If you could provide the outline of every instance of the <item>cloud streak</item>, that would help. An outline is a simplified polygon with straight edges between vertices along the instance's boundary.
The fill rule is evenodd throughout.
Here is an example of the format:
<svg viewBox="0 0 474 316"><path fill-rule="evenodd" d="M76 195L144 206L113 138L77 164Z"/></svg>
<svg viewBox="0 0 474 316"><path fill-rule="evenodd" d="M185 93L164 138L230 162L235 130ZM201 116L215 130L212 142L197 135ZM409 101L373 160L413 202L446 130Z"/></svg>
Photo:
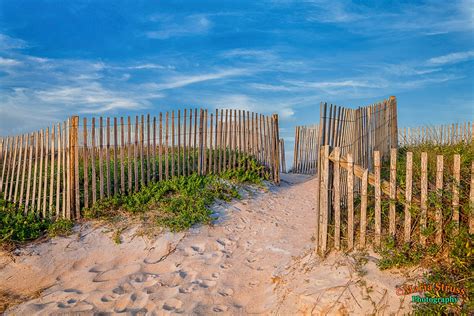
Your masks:
<svg viewBox="0 0 474 316"><path fill-rule="evenodd" d="M443 2L432 0L416 3L411 2L403 3L396 2L386 6L376 6L361 2L347 1L310 0L303 3L309 4L306 19L312 22L333 24L349 28L350 32L373 35L379 32L383 34L388 32L392 34L405 34L429 36L457 32L470 32L474 29L473 0L453 1L449 7Z"/></svg>
<svg viewBox="0 0 474 316"><path fill-rule="evenodd" d="M0 57L0 67L5 66L3 67L16 66L21 64L22 63L14 59Z"/></svg>
<svg viewBox="0 0 474 316"><path fill-rule="evenodd" d="M202 15L192 15L181 18L181 21L177 22L178 17L162 16L156 16L151 18L152 22L158 21L159 25L156 30L146 32L146 36L151 39L155 39L164 40L169 39L175 37L190 36L195 35L205 34L211 29L212 25L211 21L206 16Z"/></svg>
<svg viewBox="0 0 474 316"><path fill-rule="evenodd" d="M452 53L445 55L431 58L428 60L428 64L437 65L442 65L453 64L470 60L474 58L474 50L463 52L458 52Z"/></svg>
<svg viewBox="0 0 474 316"><path fill-rule="evenodd" d="M8 35L0 33L0 50L6 51L11 50L18 49L22 49L28 47L26 41L8 36Z"/></svg>
<svg viewBox="0 0 474 316"><path fill-rule="evenodd" d="M244 75L250 73L244 69L230 69L228 70L224 70L213 73L195 75L181 76L177 76L166 82L162 83L156 83L148 84L147 86L154 89L159 90L168 90L172 89L181 88L193 84L214 80L223 79L230 77L234 77Z"/></svg>

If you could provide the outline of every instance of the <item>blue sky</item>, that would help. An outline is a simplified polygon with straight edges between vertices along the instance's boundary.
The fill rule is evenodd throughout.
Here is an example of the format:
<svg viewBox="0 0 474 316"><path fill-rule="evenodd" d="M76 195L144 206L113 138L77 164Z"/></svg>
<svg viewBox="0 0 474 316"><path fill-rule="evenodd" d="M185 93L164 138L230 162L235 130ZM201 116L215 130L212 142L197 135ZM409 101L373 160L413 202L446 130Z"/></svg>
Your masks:
<svg viewBox="0 0 474 316"><path fill-rule="evenodd" d="M324 101L352 107L370 104L393 95L398 97L400 126L410 126L461 121L474 118L473 66L474 62L474 1L292 1L62 1L28 1L0 0L0 135L31 131L61 120L74 113L82 115L119 115L162 111L193 106L242 108L262 113L279 113L282 126L281 133L287 140L287 151L291 151L294 125L315 123L319 116L319 102Z"/></svg>

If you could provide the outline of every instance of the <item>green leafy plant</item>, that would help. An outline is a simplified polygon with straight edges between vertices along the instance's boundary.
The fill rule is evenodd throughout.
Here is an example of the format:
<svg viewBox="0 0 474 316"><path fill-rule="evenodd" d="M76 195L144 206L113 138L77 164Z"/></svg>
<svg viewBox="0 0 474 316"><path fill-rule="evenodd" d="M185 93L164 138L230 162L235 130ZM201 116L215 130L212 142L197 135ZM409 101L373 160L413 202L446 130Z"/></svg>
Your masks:
<svg viewBox="0 0 474 316"><path fill-rule="evenodd" d="M72 233L72 229L75 223L71 220L65 219L59 219L49 225L48 229L47 229L49 237L64 236L70 235Z"/></svg>
<svg viewBox="0 0 474 316"><path fill-rule="evenodd" d="M85 217L117 221L129 217L139 217L145 222L152 222L159 227L164 227L176 231L184 230L198 223L209 224L212 218L211 204L218 200L229 201L235 198L240 198L237 186L243 183L250 183L261 185L265 175L263 167L259 166L255 160L244 157L240 160L241 167L227 171L220 175L210 175L202 176L195 173L188 177L181 176L157 182L143 187L137 192L127 195L119 195L99 201L85 211Z"/></svg>
<svg viewBox="0 0 474 316"><path fill-rule="evenodd" d="M25 215L24 209L19 207L17 204L0 199L0 243L4 244L15 243L21 243L37 239L38 238L47 234L51 237L68 235L72 230L73 222L65 219L60 219L54 222L50 217L42 218L30 209Z"/></svg>

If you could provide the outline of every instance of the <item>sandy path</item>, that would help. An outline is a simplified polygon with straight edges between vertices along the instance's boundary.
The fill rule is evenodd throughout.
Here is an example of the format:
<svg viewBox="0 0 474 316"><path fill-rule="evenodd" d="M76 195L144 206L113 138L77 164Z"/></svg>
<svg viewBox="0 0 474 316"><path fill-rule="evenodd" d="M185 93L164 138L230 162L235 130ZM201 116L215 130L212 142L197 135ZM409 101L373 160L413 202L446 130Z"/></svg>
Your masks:
<svg viewBox="0 0 474 316"><path fill-rule="evenodd" d="M279 187L271 187L268 193L258 192L231 205L216 205L215 209L220 215L215 226L193 229L185 234L165 234L152 242L140 237L132 238L133 232L124 233L124 243L116 246L108 235L101 232L105 229L85 228L77 235L66 238L56 238L49 242L24 249L15 262L8 263L2 270L0 283L3 290L11 290L24 293L34 289L48 287L39 298L22 304L11 311L19 314L87 311L120 312L156 311L158 315L170 312L181 312L187 314L209 314L225 312L235 314L265 313L270 311L276 300L272 290L272 273L310 243L311 231L307 221L310 216L312 200L295 198L301 190L310 196L315 186L310 182L303 182L296 186L284 183ZM297 181L305 181L306 177L298 177Z"/></svg>
<svg viewBox="0 0 474 316"><path fill-rule="evenodd" d="M82 226L80 232L67 238L56 238L48 242L24 248L14 262L5 258L0 276L0 290L18 293L29 293L44 289L39 298L28 301L10 310L11 314L39 314L44 315L80 312L87 314L106 312L133 314L167 315L177 313L199 315L228 314L237 315L278 313L284 315L299 313L305 314L323 312L335 313L356 312L368 313L374 310L371 301L380 301L379 297L369 300L361 296L357 305L347 299L349 292L341 294L338 304L332 304L342 291L332 293L328 288L349 282L362 289L351 275L351 263L335 265L330 263L347 257L338 255L321 265L320 259L311 256L314 210L315 181L305 176L286 175L280 187L271 187L269 192L250 192L245 198L230 205L222 204L213 207L220 217L214 226L196 228L181 234L166 233L153 240L135 236L133 231L124 232L123 244L115 245L110 237L111 233L103 233L104 228ZM383 294L385 289L394 292L394 286L404 278L383 274L375 276L376 290ZM389 306L390 311L398 311L400 303L390 307L394 303L382 297L382 303Z"/></svg>

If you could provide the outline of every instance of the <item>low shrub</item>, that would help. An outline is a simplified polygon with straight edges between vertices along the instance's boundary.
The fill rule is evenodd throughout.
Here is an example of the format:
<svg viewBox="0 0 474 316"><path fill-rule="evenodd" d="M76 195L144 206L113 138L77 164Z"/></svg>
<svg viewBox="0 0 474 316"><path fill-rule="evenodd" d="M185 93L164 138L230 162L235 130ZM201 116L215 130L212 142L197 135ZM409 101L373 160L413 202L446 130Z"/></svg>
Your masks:
<svg viewBox="0 0 474 316"><path fill-rule="evenodd" d="M72 221L63 219L56 221L54 221L49 218L42 218L30 210L25 214L24 209L13 203L0 199L0 243L4 244L13 243L22 243L36 239L47 234L52 237L60 235L66 235L71 232L73 225Z"/></svg>
<svg viewBox="0 0 474 316"><path fill-rule="evenodd" d="M166 227L173 231L179 231L187 229L196 224L201 223L208 224L212 221L210 205L217 200L229 201L234 198L240 198L237 188L237 184L248 183L262 185L267 176L263 171L263 167L259 166L255 161L247 158L243 158L240 162L242 166L248 163L248 168L239 168L227 171L219 175L199 175L195 173L187 177L182 176L157 182L141 188L138 192L127 195L119 195L99 201L85 211L85 218L105 219L113 221L128 216L139 216L147 220L153 219L154 223L161 227Z"/></svg>

